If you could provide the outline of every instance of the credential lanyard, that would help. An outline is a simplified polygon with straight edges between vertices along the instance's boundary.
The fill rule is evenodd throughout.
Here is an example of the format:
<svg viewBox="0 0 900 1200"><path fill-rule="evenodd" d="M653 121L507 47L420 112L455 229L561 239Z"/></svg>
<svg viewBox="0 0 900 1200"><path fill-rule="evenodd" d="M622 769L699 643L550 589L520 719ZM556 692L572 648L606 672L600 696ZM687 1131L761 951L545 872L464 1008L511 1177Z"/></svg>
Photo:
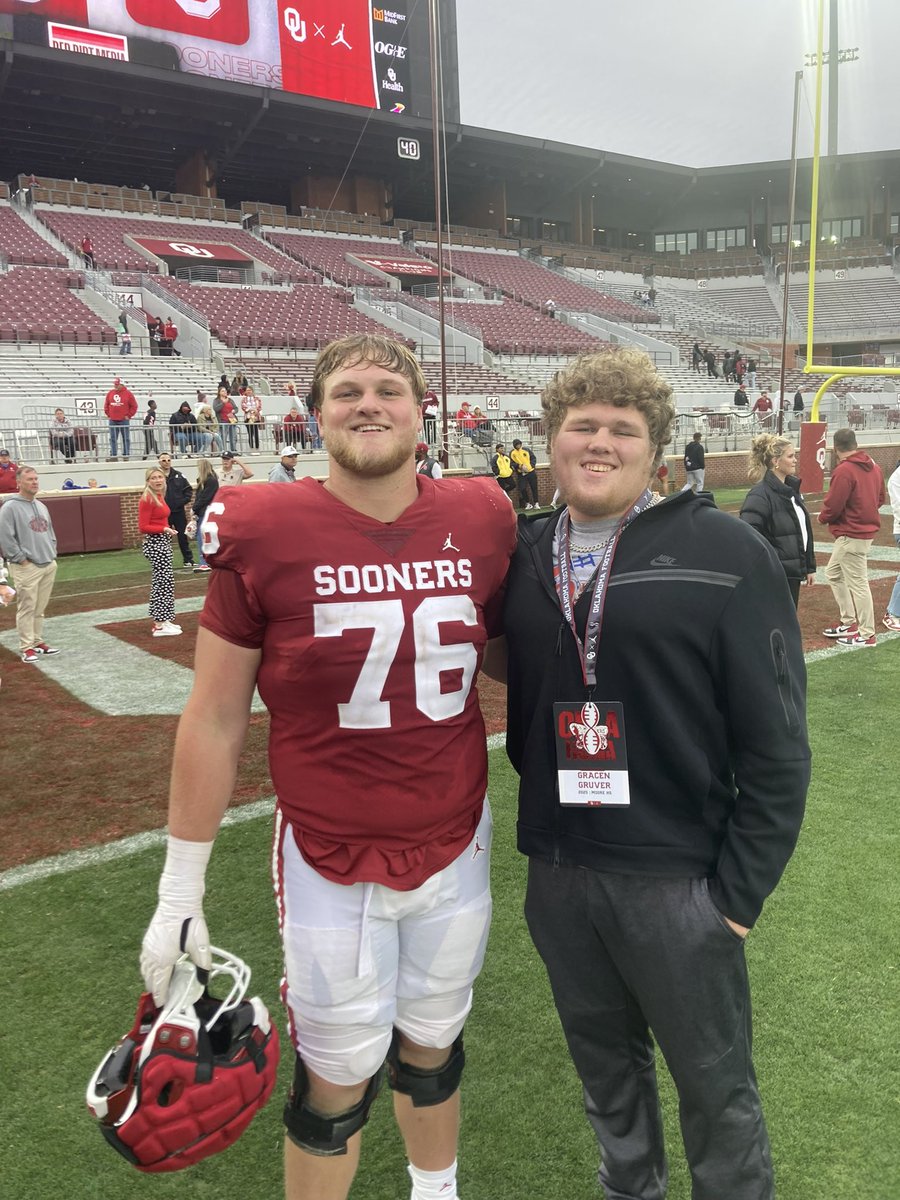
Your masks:
<svg viewBox="0 0 900 1200"><path fill-rule="evenodd" d="M592 689L596 684L596 661L606 595L614 556L621 535L631 522L652 504L652 493L646 488L620 522L606 546L596 576L586 626L584 644L578 635L575 619L575 606L570 585L571 577L569 513L565 509L557 526L558 560L557 593L562 613L573 634L580 658L585 685Z"/></svg>

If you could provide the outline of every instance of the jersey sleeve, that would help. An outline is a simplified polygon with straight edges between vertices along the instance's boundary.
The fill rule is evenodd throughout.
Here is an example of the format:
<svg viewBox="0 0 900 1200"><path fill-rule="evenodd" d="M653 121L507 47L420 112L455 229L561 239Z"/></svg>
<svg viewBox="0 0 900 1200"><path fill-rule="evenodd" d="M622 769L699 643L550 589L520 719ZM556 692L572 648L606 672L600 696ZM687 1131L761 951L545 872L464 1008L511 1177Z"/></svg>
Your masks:
<svg viewBox="0 0 900 1200"><path fill-rule="evenodd" d="M210 575L208 592L199 619L200 625L224 640L247 649L258 649L262 646L266 625L266 621L254 598L248 591L244 578L237 572L223 567Z"/></svg>
<svg viewBox="0 0 900 1200"><path fill-rule="evenodd" d="M207 509L201 528L204 557L213 569L204 606L200 616L200 624L225 640L243 647L256 649L262 646L267 621L255 590L253 564L265 557L265 548L260 543L266 531L265 516L257 497L239 488L219 489Z"/></svg>

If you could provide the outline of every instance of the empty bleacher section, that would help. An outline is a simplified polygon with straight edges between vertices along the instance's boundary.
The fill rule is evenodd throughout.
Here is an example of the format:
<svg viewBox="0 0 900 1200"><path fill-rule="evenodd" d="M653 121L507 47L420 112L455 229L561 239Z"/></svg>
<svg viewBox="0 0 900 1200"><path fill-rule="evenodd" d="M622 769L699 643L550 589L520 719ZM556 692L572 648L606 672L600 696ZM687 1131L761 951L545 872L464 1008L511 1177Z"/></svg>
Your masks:
<svg viewBox="0 0 900 1200"><path fill-rule="evenodd" d="M266 379L274 397L266 408L286 412L290 404L285 392L286 383L290 382L294 384L300 397L304 397L310 388L315 364L313 357L297 359L272 356L261 360L228 359L226 365L229 375L234 375L241 366L253 383L254 376ZM521 395L528 390L518 377L475 364L461 364L447 363L447 388L449 396L498 395ZM440 390L440 365L427 363L422 366L427 385L436 391Z"/></svg>
<svg viewBox="0 0 900 1200"><path fill-rule="evenodd" d="M764 284L761 280L759 283L733 287L721 287L713 286L702 292L702 304L706 307L711 307L721 313L723 318L729 318L752 325L763 327L777 327L781 320L781 315ZM691 293L697 297L699 293Z"/></svg>
<svg viewBox="0 0 900 1200"><path fill-rule="evenodd" d="M29 190L31 203L46 205L64 205L68 207L107 211L118 211L170 217L182 217L205 220L210 219L240 223L241 212L226 209L225 200L164 192L153 194L149 189L124 187L107 184L90 184L75 180L40 178L35 185L30 185L30 176L18 175L17 184L20 191Z"/></svg>
<svg viewBox="0 0 900 1200"><path fill-rule="evenodd" d="M835 243L825 240L818 242L816 249L817 269L840 269L874 267L890 265L891 254L882 241L867 237L857 237ZM792 270L808 269L810 262L810 248L808 244L792 248ZM781 276L786 262L787 250L784 246L774 249L772 260Z"/></svg>
<svg viewBox="0 0 900 1200"><path fill-rule="evenodd" d="M262 288L235 288L227 286L196 285L161 276L160 286L207 317L211 333L232 349L277 348L315 349L336 337L354 333L372 332L398 338L398 335L352 307L352 295L346 291L320 285L297 285L286 291Z"/></svg>
<svg viewBox="0 0 900 1200"><path fill-rule="evenodd" d="M765 269L758 253L750 247L719 251L709 250L693 251L687 254L669 253L654 254L650 260L655 276L691 279L712 279L736 276L762 276Z"/></svg>
<svg viewBox="0 0 900 1200"><path fill-rule="evenodd" d="M343 286L373 287L382 282L383 276L356 263L349 261L350 257L428 262L409 248L401 245L397 240L389 241L301 234L297 233L269 233L266 238L288 255Z"/></svg>
<svg viewBox="0 0 900 1200"><path fill-rule="evenodd" d="M29 267L16 267L4 274L0 273L0 342L42 342L55 341L90 344L111 344L116 342L115 332L78 298L76 290L84 287L83 275L76 271Z"/></svg>
<svg viewBox="0 0 900 1200"><path fill-rule="evenodd" d="M193 222L189 224L150 219L74 213L52 208L42 208L35 214L53 233L77 252L86 233L92 239L95 263L99 269L153 272L157 270L156 264L125 242L125 236L182 241L187 239L229 244L270 268L273 282L314 282L317 278L315 273L305 269L267 243L238 227L224 227Z"/></svg>
<svg viewBox="0 0 900 1200"><path fill-rule="evenodd" d="M3 205L0 209L0 263L5 259L7 263L48 267L68 267L66 259L56 251L42 238L29 227L13 208Z"/></svg>
<svg viewBox="0 0 900 1200"><path fill-rule="evenodd" d="M486 302L455 301L445 307L446 322L466 332L475 332L490 351L508 355L572 355L599 348L603 344L595 338L557 319L553 319L504 296L500 301ZM431 316L437 317L438 305L436 301L430 303ZM416 306L428 312L428 302L421 302Z"/></svg>
<svg viewBox="0 0 900 1200"><path fill-rule="evenodd" d="M826 328L852 330L891 330L900 332L900 283L888 269L882 269L878 276L862 278L852 275L842 280L823 277L817 272L815 288L815 333L819 336ZM808 275L791 275L792 306L795 312L800 309L807 296ZM805 331L805 307L802 313L802 323ZM797 296L803 297L798 304Z"/></svg>
<svg viewBox="0 0 900 1200"><path fill-rule="evenodd" d="M631 324L642 324L659 322L656 314L595 289L573 281L517 254L510 254L451 249L447 258L448 268L453 274L474 280L486 287L540 311L551 299L558 310L593 313L611 320ZM422 255L432 258L437 257L434 247L420 245L418 249Z"/></svg>

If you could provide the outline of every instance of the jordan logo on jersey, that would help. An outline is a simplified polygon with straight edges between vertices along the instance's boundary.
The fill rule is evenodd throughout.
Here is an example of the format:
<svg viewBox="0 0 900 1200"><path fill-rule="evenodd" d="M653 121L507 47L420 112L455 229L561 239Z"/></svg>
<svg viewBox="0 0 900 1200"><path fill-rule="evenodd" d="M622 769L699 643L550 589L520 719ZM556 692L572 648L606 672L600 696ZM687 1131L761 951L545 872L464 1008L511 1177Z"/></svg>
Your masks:
<svg viewBox="0 0 900 1200"><path fill-rule="evenodd" d="M459 552L459 548L452 543L452 532L448 532L447 537L442 547L442 551L445 551L449 549Z"/></svg>

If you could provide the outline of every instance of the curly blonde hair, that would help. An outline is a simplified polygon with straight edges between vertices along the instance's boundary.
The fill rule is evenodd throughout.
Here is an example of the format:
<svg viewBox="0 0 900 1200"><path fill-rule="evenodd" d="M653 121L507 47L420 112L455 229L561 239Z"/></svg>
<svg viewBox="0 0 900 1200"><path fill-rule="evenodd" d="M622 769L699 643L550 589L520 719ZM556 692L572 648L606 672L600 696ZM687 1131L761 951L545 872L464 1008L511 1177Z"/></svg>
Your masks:
<svg viewBox="0 0 900 1200"><path fill-rule="evenodd" d="M642 414L647 421L650 440L656 449L653 466L657 467L662 459L665 446L671 441L675 416L672 389L657 371L647 355L637 350L624 348L583 354L554 376L542 392L542 406L548 443L551 447L569 409L599 402L622 408L633 408Z"/></svg>
<svg viewBox="0 0 900 1200"><path fill-rule="evenodd" d="M750 464L748 468L748 478L752 481L760 481L768 471L772 469L773 465L793 444L789 439L770 433L762 433L752 440L750 451Z"/></svg>

